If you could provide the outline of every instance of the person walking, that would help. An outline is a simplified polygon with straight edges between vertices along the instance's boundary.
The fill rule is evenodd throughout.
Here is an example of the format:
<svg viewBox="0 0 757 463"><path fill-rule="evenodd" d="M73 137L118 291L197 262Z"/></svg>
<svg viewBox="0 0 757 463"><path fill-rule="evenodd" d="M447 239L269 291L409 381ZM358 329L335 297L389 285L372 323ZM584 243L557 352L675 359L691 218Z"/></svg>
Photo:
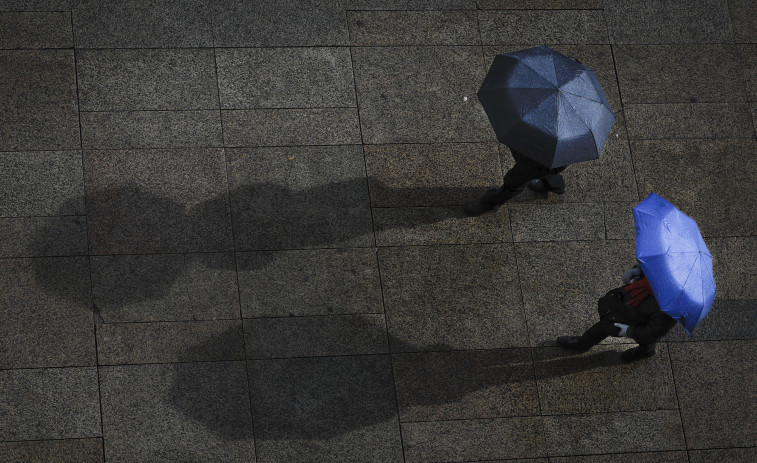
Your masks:
<svg viewBox="0 0 757 463"><path fill-rule="evenodd" d="M623 286L610 291L598 301L599 321L580 336L559 336L556 343L565 348L579 352L585 352L609 336L630 338L637 342L638 346L627 350L620 355L625 362L631 362L650 357L656 354L656 343L666 335L676 325L677 321L661 310L653 293L649 282L638 265L637 265L622 275Z"/></svg>

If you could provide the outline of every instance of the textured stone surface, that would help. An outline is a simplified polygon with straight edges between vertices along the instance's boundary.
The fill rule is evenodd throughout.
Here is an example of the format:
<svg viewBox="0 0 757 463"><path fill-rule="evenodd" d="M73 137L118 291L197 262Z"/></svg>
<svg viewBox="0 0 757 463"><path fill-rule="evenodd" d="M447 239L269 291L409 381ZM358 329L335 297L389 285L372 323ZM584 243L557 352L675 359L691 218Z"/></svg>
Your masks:
<svg viewBox="0 0 757 463"><path fill-rule="evenodd" d="M346 0L345 4L348 10L447 10L476 9L475 0Z"/></svg>
<svg viewBox="0 0 757 463"><path fill-rule="evenodd" d="M195 147L217 147L222 145L222 132L220 116L218 111L205 110L207 111L139 111L117 112L81 112L82 146L86 149L168 148Z"/></svg>
<svg viewBox="0 0 757 463"><path fill-rule="evenodd" d="M672 451L668 452L652 452L625 454L612 454L594 455L562 457L550 457L550 463L591 463L622 462L631 459L635 462L644 463L687 463L690 461L686 451Z"/></svg>
<svg viewBox="0 0 757 463"><path fill-rule="evenodd" d="M757 333L751 328L757 325L757 299L737 300L716 299L709 313L694 332L694 337L689 337L679 324L666 336L665 341L696 341L757 339ZM718 286L718 295L722 288Z"/></svg>
<svg viewBox="0 0 757 463"><path fill-rule="evenodd" d="M270 360L259 360L248 363L258 462L285 462L321 461L362 462L368 461L399 462L403 459L389 356L356 356Z"/></svg>
<svg viewBox="0 0 757 463"><path fill-rule="evenodd" d="M752 446L757 439L757 424L753 418L757 413L757 392L754 387L754 378L757 371L757 340L739 341L729 341L694 343L673 343L669 345L673 371L675 376L681 415L689 448L718 448Z"/></svg>
<svg viewBox="0 0 757 463"><path fill-rule="evenodd" d="M661 139L694 138L720 139L735 138L750 138L754 136L754 128L751 122L749 106L742 104L714 103L690 104L640 104L626 105L625 114L630 139Z"/></svg>
<svg viewBox="0 0 757 463"><path fill-rule="evenodd" d="M602 9L603 4L603 0L475 0L480 9L571 9Z"/></svg>
<svg viewBox="0 0 757 463"><path fill-rule="evenodd" d="M70 13L62 12L12 12L0 14L0 48L4 49L65 48L72 48L71 22Z"/></svg>
<svg viewBox="0 0 757 463"><path fill-rule="evenodd" d="M277 249L360 246L373 246L367 182L365 178L365 167L361 148L349 146L327 147L314 147L226 149L236 245L237 251Z"/></svg>
<svg viewBox="0 0 757 463"><path fill-rule="evenodd" d="M364 142L372 144L410 142L415 143L492 141L494 138L483 110L476 98L476 92L485 75L480 47L459 47L437 46L433 47L361 47L352 49L352 57L360 109L360 117Z"/></svg>
<svg viewBox="0 0 757 463"><path fill-rule="evenodd" d="M86 217L82 216L65 216L61 217L34 217L0 218L0 257L64 256L83 255L87 254L87 240Z"/></svg>
<svg viewBox="0 0 757 463"><path fill-rule="evenodd" d="M514 252L511 245L495 245L443 246L379 248L379 262L381 270L383 294L392 352L430 350L471 349L527 346L526 329L521 306Z"/></svg>
<svg viewBox="0 0 757 463"><path fill-rule="evenodd" d="M746 85L746 93L750 102L757 102L757 44L740 44L737 47L741 61L740 63L743 71Z"/></svg>
<svg viewBox="0 0 757 463"><path fill-rule="evenodd" d="M130 255L92 256L90 260L92 268L92 284L98 315L104 323L162 321L234 319L239 317L238 294L233 254L202 253L198 254Z"/></svg>
<svg viewBox="0 0 757 463"><path fill-rule="evenodd" d="M350 45L355 46L427 45L475 45L479 43L476 11L347 11L347 17L350 35Z"/></svg>
<svg viewBox="0 0 757 463"><path fill-rule="evenodd" d="M328 250L324 249L269 252L239 253L237 259L239 288L243 316L248 318L366 313L382 313L381 292L376 254L372 249Z"/></svg>
<svg viewBox="0 0 757 463"><path fill-rule="evenodd" d="M749 0L728 0L728 4L735 40L738 43L757 43L757 4Z"/></svg>
<svg viewBox="0 0 757 463"><path fill-rule="evenodd" d="M539 411L539 400L530 353L526 348L497 350L418 353L414 354L395 354L392 359L401 421L430 421L538 415Z"/></svg>
<svg viewBox="0 0 757 463"><path fill-rule="evenodd" d="M98 375L95 368L49 368L47 369L0 370L0 401L3 405L3 412L0 416L0 439L10 441L99 437L101 432L100 421L100 409L98 401Z"/></svg>
<svg viewBox="0 0 757 463"><path fill-rule="evenodd" d="M219 105L216 78L214 54L212 49L95 49L77 51L78 90L82 111L155 110L184 110L217 109Z"/></svg>
<svg viewBox="0 0 757 463"><path fill-rule="evenodd" d="M159 459L242 462L255 461L255 448L245 366L243 362L214 362L152 365L108 366L100 368L100 390L102 406L105 455L106 461L141 461ZM202 344L193 348L202 349Z"/></svg>
<svg viewBox="0 0 757 463"><path fill-rule="evenodd" d="M514 242L535 241L592 240L602 239L606 236L603 218L603 207L601 203L568 203L546 204L525 204L521 203L509 206Z"/></svg>
<svg viewBox="0 0 757 463"><path fill-rule="evenodd" d="M65 258L1 259L0 264L0 305L3 309L3 322L0 326L0 368L30 368L68 366L87 366L95 364L95 350L92 314L90 308L89 268L85 257Z"/></svg>
<svg viewBox="0 0 757 463"><path fill-rule="evenodd" d="M757 270L757 237L735 237L713 238L707 239L707 244L713 259L713 268L717 289L717 296L724 299L743 300L753 300L757 287L757 280L751 277Z"/></svg>
<svg viewBox="0 0 757 463"><path fill-rule="evenodd" d="M80 148L79 136L77 92L73 50L47 50L0 50L0 151L72 149Z"/></svg>
<svg viewBox="0 0 757 463"><path fill-rule="evenodd" d="M635 240L635 228L633 216L633 209L639 202L608 202L603 204L605 216L606 238L613 240L621 239L622 240Z"/></svg>
<svg viewBox="0 0 757 463"><path fill-rule="evenodd" d="M603 15L601 11L583 10L518 10L500 11L486 10L479 12L479 20L482 42L487 45L509 43L552 43L575 44L596 44L609 43Z"/></svg>
<svg viewBox="0 0 757 463"><path fill-rule="evenodd" d="M689 450L689 461L692 463L703 463L713 461L728 461L734 463L748 463L757 460L757 447L753 447L749 448L720 449L710 450Z"/></svg>
<svg viewBox="0 0 757 463"><path fill-rule="evenodd" d="M74 439L41 441L13 442L0 442L0 458L7 463L45 463L51 461L63 463L100 463L104 461L102 445L102 439L98 438Z"/></svg>
<svg viewBox="0 0 757 463"><path fill-rule="evenodd" d="M70 0L4 0L0 5L0 11L67 11L70 7Z"/></svg>

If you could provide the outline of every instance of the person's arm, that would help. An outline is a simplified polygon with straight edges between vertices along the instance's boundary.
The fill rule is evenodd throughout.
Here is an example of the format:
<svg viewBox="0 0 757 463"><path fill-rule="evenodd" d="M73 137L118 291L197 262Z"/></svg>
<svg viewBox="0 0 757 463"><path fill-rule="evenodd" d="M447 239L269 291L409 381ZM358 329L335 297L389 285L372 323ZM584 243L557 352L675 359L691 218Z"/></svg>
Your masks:
<svg viewBox="0 0 757 463"><path fill-rule="evenodd" d="M622 275L621 279L624 285L627 285L636 281L643 277L643 273L638 263L634 267L628 270Z"/></svg>
<svg viewBox="0 0 757 463"><path fill-rule="evenodd" d="M649 321L646 325L636 326L629 326L626 331L625 335L630 338L634 339L638 344L651 344L657 342L669 332L676 324L676 320L661 311L658 311L650 316Z"/></svg>

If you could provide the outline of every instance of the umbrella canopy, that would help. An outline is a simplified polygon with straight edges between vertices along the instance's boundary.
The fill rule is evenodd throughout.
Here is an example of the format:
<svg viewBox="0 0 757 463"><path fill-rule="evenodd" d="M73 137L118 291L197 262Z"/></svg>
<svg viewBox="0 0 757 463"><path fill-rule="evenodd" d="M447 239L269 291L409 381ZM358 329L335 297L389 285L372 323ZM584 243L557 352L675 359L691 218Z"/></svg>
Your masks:
<svg viewBox="0 0 757 463"><path fill-rule="evenodd" d="M494 60L478 93L478 97L499 140L503 143L550 168L565 166L574 163L598 158L614 122L615 118L605 95L593 71L579 63L545 46L541 46L512 53L498 55Z"/></svg>
<svg viewBox="0 0 757 463"><path fill-rule="evenodd" d="M691 336L694 329L709 312L715 296L715 285L712 268L712 257L700 233L696 222L657 194L652 193L633 210L636 234L636 256L650 284L662 311L679 321L686 331Z"/></svg>

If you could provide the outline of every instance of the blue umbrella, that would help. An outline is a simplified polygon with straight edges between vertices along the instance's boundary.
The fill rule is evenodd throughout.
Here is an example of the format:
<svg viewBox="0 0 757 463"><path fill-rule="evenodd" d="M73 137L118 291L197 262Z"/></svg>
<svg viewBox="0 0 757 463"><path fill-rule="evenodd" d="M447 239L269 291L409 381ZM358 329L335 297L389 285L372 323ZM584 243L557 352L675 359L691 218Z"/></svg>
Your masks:
<svg viewBox="0 0 757 463"><path fill-rule="evenodd" d="M615 120L608 101L593 71L579 63L545 46L541 46L512 53L498 55L494 60L478 93L478 97L499 140L503 143L550 168L565 166L574 163L598 158Z"/></svg>
<svg viewBox="0 0 757 463"><path fill-rule="evenodd" d="M652 193L633 210L636 234L636 256L658 302L662 311L679 321L690 337L695 328L708 313L715 297L715 285L712 268L712 257L700 233L696 222L657 194Z"/></svg>

